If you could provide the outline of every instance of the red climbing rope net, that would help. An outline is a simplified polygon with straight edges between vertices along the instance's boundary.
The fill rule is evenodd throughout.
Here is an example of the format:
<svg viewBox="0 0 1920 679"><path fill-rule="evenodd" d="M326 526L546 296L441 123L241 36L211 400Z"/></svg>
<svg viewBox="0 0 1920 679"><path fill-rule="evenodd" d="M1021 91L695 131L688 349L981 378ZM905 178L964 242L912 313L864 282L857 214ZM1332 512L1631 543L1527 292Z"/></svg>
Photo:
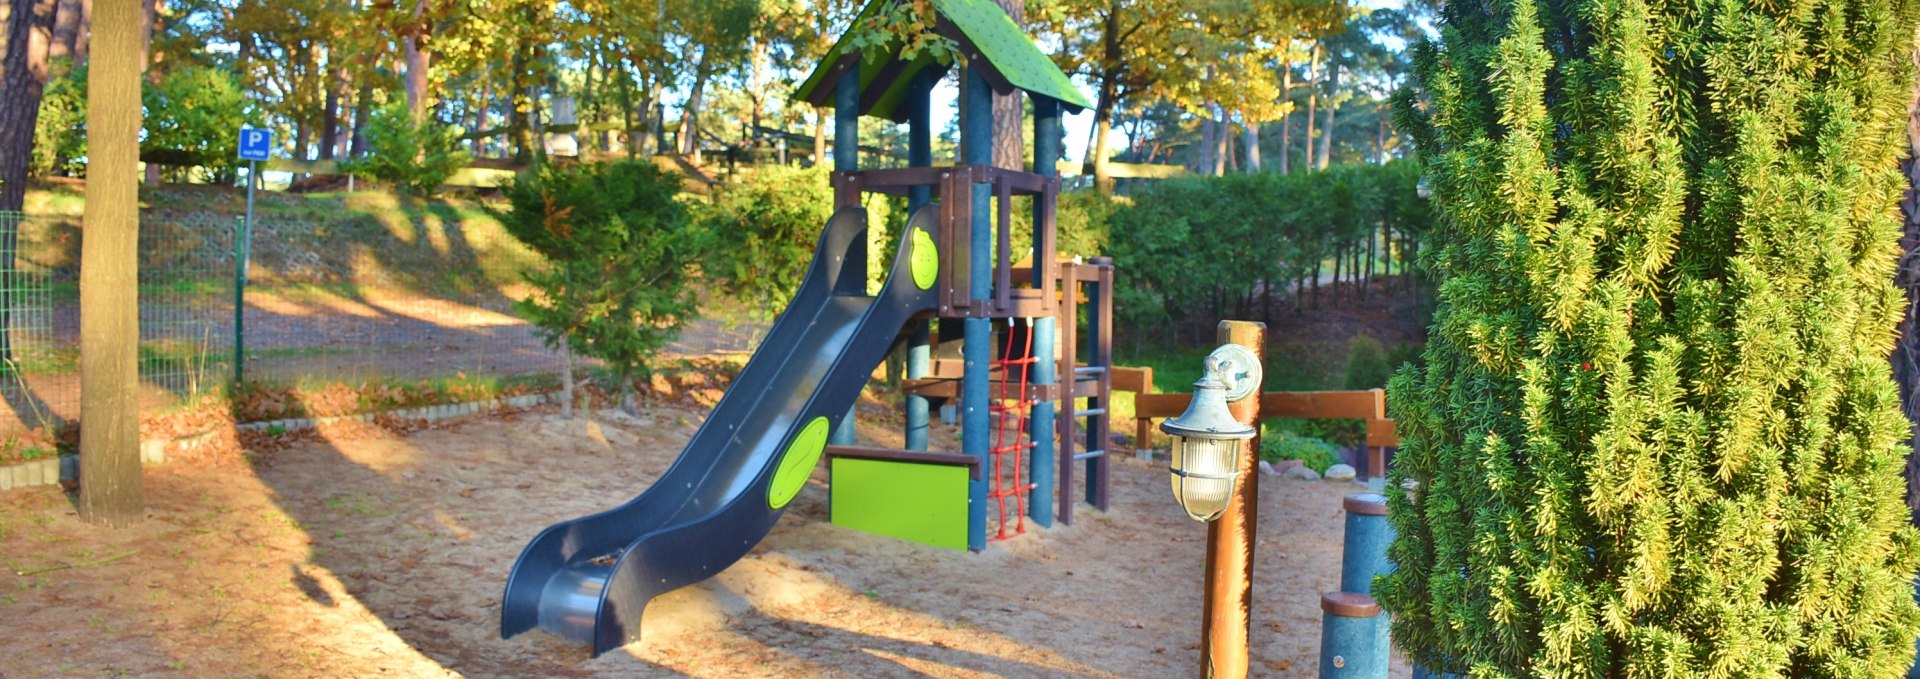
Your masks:
<svg viewBox="0 0 1920 679"><path fill-rule="evenodd" d="M990 405L990 416L995 423L995 436L990 453L993 487L987 497L998 504L999 528L992 541L1000 541L1024 533L1025 504L1028 492L1035 487L1025 476L1026 452L1034 446L1027 428L1029 411L1034 403L1029 386L1032 369L1036 362L1033 355L1031 321L1023 328L1009 319L1003 357L991 363L991 368L1000 375L999 392ZM1009 517L1008 498L1013 500L1015 512ZM1011 533L1008 528L1010 517L1013 525Z"/></svg>

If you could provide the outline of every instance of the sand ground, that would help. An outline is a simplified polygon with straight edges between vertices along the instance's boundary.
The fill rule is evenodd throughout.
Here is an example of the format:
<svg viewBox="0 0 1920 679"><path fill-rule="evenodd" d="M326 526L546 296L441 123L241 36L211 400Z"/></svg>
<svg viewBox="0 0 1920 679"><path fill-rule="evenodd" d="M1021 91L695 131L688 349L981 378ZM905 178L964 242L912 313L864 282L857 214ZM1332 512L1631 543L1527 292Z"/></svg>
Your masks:
<svg viewBox="0 0 1920 679"><path fill-rule="evenodd" d="M511 413L406 432L363 426L333 428L299 441L254 445L247 455L153 466L147 475L148 520L129 530L103 530L78 521L69 495L48 487L0 494L0 677L84 676L277 677L445 676L930 677L1180 677L1196 673L1205 528L1185 517L1169 496L1164 467L1128 459L1116 461L1111 513L1080 507L1075 525L1035 528L977 554L944 551L830 525L822 470L764 542L716 579L666 595L648 607L644 640L600 658L543 633L498 639L498 604L506 574L525 542L545 525L622 503L664 472L705 412L662 405L634 418L561 419L549 411ZM1261 490L1252 646L1254 677L1316 676L1320 593L1337 587L1343 495L1360 489L1353 484L1264 478ZM872 444L898 444L898 425L878 413L861 433ZM1409 674L1397 659L1393 676Z"/></svg>

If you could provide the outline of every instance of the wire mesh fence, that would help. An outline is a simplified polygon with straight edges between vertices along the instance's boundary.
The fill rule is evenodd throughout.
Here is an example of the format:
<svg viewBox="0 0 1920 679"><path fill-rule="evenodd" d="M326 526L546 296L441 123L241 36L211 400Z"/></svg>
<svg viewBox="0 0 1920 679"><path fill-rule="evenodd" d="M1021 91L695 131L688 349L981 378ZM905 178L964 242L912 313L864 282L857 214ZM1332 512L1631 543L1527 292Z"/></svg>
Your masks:
<svg viewBox="0 0 1920 679"><path fill-rule="evenodd" d="M412 261L400 256L373 268L363 261L392 254L367 251L405 247L447 248L444 243L382 244L364 233L344 234L339 216L262 215L247 232L250 276L243 282L236 266L243 220L217 210L186 210L143 213L139 238L139 361L142 413L161 413L228 395L236 376L243 373L246 383L315 388L340 381L354 387L379 382L413 384L453 379L513 378L556 374L563 357L546 347L538 331L514 313L512 297L498 288L423 285L406 272ZM79 421L78 216L36 216L0 211L0 387L8 410L0 419L0 438L20 429L56 430ZM702 355L752 352L767 324L702 318L689 324L668 353Z"/></svg>

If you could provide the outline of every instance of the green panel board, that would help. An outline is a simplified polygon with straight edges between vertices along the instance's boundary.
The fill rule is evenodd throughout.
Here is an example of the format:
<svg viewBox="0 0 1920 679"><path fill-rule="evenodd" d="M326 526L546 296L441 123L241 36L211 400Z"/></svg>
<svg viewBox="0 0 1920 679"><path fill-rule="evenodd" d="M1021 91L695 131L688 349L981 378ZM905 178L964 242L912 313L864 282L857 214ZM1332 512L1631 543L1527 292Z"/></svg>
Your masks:
<svg viewBox="0 0 1920 679"><path fill-rule="evenodd" d="M963 551L967 549L967 494L969 469L959 466L848 458L833 458L831 463L831 520L833 524L938 547Z"/></svg>

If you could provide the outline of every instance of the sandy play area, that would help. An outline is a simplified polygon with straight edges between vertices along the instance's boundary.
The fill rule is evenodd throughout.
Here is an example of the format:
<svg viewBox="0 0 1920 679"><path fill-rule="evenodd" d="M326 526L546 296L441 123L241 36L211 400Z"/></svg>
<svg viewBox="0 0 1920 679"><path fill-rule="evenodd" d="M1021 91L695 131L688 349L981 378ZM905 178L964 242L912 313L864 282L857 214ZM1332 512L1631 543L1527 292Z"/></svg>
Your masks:
<svg viewBox="0 0 1920 679"><path fill-rule="evenodd" d="M331 429L299 441L256 443L245 457L168 463L147 474L148 520L134 529L112 532L79 523L68 496L52 488L0 492L0 677L54 676L305 677L421 676L610 677L1184 677L1196 672L1204 527L1186 518L1170 497L1163 466L1117 460L1112 513L1082 507L1073 526L1038 529L977 554L949 552L829 525L823 469L753 554L715 579L662 597L647 609L644 641L594 660L585 649L537 632L506 640L497 638L499 596L512 563L527 540L550 523L613 506L638 493L671 463L705 411L664 405L633 419L561 420L550 411L529 411L404 432L366 426ZM1320 592L1337 587L1342 496L1357 485L1263 478L1253 633L1254 675L1310 678L1317 673ZM898 425L877 408L863 433L872 444L898 445Z"/></svg>

